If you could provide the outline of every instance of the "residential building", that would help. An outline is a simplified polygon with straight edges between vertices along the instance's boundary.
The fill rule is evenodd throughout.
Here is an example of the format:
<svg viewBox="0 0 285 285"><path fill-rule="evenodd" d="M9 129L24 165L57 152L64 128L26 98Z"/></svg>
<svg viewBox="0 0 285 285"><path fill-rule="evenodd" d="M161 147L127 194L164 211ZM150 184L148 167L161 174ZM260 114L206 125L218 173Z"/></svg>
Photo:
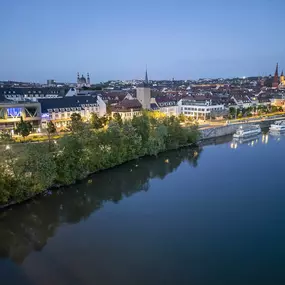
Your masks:
<svg viewBox="0 0 285 285"><path fill-rule="evenodd" d="M142 113L142 104L136 99L129 99L125 98L125 99L114 106L111 107L112 113L112 118L116 112L117 113L121 115L122 120L130 120L134 118L136 116L140 116Z"/></svg>
<svg viewBox="0 0 285 285"><path fill-rule="evenodd" d="M98 116L102 116L106 114L106 105L100 96L74 96L70 97L55 99L44 100L44 99L38 100L42 108L42 127L45 128L48 121L53 121L58 129L67 127L73 113L79 113L84 121L88 121L92 113L96 113Z"/></svg>
<svg viewBox="0 0 285 285"><path fill-rule="evenodd" d="M154 111L156 109L153 103L157 105L158 106L158 110L163 113L167 116L176 116L179 114L179 110L178 106L177 101L171 98L161 96L161 97L152 98L152 102L151 106Z"/></svg>

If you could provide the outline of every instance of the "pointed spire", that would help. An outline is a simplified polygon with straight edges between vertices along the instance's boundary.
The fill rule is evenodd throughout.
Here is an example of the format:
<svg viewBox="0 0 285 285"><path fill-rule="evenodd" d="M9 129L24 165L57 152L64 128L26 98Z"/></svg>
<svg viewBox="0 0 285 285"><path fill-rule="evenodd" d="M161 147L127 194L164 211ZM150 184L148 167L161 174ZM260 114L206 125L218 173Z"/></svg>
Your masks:
<svg viewBox="0 0 285 285"><path fill-rule="evenodd" d="M278 88L279 83L278 68L278 63L277 63L275 72L273 80L272 87L277 88Z"/></svg>
<svg viewBox="0 0 285 285"><path fill-rule="evenodd" d="M149 84L148 77L147 67L146 65L145 79L144 83L147 85Z"/></svg>
<svg viewBox="0 0 285 285"><path fill-rule="evenodd" d="M278 64L277 62L276 67L275 76L279 77L278 76Z"/></svg>
<svg viewBox="0 0 285 285"><path fill-rule="evenodd" d="M283 69L281 75L282 76L284 76Z"/></svg>

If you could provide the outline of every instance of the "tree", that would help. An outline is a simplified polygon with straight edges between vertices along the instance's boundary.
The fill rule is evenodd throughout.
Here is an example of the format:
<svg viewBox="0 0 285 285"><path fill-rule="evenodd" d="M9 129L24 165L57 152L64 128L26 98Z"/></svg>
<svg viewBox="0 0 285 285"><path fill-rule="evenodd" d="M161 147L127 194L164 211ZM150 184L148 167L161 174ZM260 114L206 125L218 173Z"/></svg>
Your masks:
<svg viewBox="0 0 285 285"><path fill-rule="evenodd" d="M109 120L109 119L105 114L104 116L100 118L101 122L103 126L103 127L107 125Z"/></svg>
<svg viewBox="0 0 285 285"><path fill-rule="evenodd" d="M271 112L277 112L278 111L278 107L274 106L271 106Z"/></svg>
<svg viewBox="0 0 285 285"><path fill-rule="evenodd" d="M112 109L111 110L111 105L108 103L106 106L106 111L107 115L111 115Z"/></svg>
<svg viewBox="0 0 285 285"><path fill-rule="evenodd" d="M236 109L234 107L230 107L229 109L229 113L231 118L234 118L236 114Z"/></svg>
<svg viewBox="0 0 285 285"><path fill-rule="evenodd" d="M132 121L132 124L135 129L136 129L137 133L141 136L142 140L142 145L145 146L149 138L150 134L150 120L148 115L146 114L148 113L143 113L143 115L139 117L134 117Z"/></svg>
<svg viewBox="0 0 285 285"><path fill-rule="evenodd" d="M186 116L185 115L181 113L179 116L179 121L183 123L186 121Z"/></svg>
<svg viewBox="0 0 285 285"><path fill-rule="evenodd" d="M23 138L27 137L30 133L32 130L32 126L30 122L25 122L21 116L21 120L17 125L16 130L15 128L16 133L20 134Z"/></svg>
<svg viewBox="0 0 285 285"><path fill-rule="evenodd" d="M84 125L82 121L81 115L78 113L73 113L71 116L71 122L69 128L71 132L76 133L77 133L83 130L84 129Z"/></svg>
<svg viewBox="0 0 285 285"><path fill-rule="evenodd" d="M92 113L90 121L93 128L98 129L102 128L103 126L101 118L100 119L96 113Z"/></svg>
<svg viewBox="0 0 285 285"><path fill-rule="evenodd" d="M47 128L46 129L48 137L49 145L49 151L51 151L51 138L52 134L56 133L56 128L53 122L51 121L50 120L47 124Z"/></svg>
<svg viewBox="0 0 285 285"><path fill-rule="evenodd" d="M50 135L56 133L56 128L53 122L51 121L50 120L47 124L47 129L46 129L48 134Z"/></svg>
<svg viewBox="0 0 285 285"><path fill-rule="evenodd" d="M119 113L114 113L113 118L113 120L119 124L119 126L122 126L122 122L123 124L121 116Z"/></svg>

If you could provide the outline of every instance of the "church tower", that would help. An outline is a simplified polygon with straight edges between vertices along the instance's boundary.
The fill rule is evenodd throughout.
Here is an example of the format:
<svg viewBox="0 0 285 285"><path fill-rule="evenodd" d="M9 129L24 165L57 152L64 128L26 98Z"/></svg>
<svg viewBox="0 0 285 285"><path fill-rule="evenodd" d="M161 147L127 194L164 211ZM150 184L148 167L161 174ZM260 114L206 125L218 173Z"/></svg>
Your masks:
<svg viewBox="0 0 285 285"><path fill-rule="evenodd" d="M278 88L279 82L278 67L278 63L277 63L275 72L273 82L272 87L277 88Z"/></svg>
<svg viewBox="0 0 285 285"><path fill-rule="evenodd" d="M145 109L150 109L151 94L151 90L149 86L149 83L147 69L146 70L145 74L145 78L143 82L143 83L136 88L137 97L138 101L142 104L142 108Z"/></svg>
<svg viewBox="0 0 285 285"><path fill-rule="evenodd" d="M79 84L80 76L78 71L77 76L77 84Z"/></svg>
<svg viewBox="0 0 285 285"><path fill-rule="evenodd" d="M90 76L88 72L87 75L87 86L90 87Z"/></svg>
<svg viewBox="0 0 285 285"><path fill-rule="evenodd" d="M146 67L145 78L145 82L144 80L145 85L148 85L149 84L148 75L147 69Z"/></svg>

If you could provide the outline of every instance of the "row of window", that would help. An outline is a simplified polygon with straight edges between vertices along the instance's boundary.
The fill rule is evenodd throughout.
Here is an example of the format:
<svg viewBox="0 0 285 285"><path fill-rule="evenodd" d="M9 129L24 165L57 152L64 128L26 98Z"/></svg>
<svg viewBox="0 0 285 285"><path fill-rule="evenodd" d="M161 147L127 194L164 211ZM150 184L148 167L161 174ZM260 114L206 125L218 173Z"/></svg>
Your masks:
<svg viewBox="0 0 285 285"><path fill-rule="evenodd" d="M136 116L141 114L141 112L128 112L124 113L118 113L122 116L120 117L124 117L127 118L125 117L131 118L132 116Z"/></svg>
<svg viewBox="0 0 285 285"><path fill-rule="evenodd" d="M49 114L49 118L52 119L63 119L67 118L66 119L70 118L70 116L71 116L73 112L67 112L63 113L57 113ZM90 112L87 112L81 111L81 115L84 115L82 116L87 115L88 117L89 113ZM79 111L78 113L80 113Z"/></svg>
<svg viewBox="0 0 285 285"><path fill-rule="evenodd" d="M96 107L89 107L88 109L84 109L83 107L83 109L80 107L72 107L70 108L60 108L48 109L46 110L50 113L54 112L58 113L56 112L63 112L68 111L66 112L74 111L78 111L85 110L90 111L95 110L96 112L98 108ZM92 104L93 106L95 105L93 104Z"/></svg>
<svg viewBox="0 0 285 285"><path fill-rule="evenodd" d="M34 90L32 93L32 91L28 91L28 94L35 94L37 93L42 94L42 91L38 90L39 91ZM4 94L16 94L16 91L4 91ZM50 94L57 94L60 92L58 91L49 91Z"/></svg>
<svg viewBox="0 0 285 285"><path fill-rule="evenodd" d="M197 109L199 108L185 107L184 106L184 110L198 111L205 111L205 109L204 108L200 109L201 108Z"/></svg>
<svg viewBox="0 0 285 285"><path fill-rule="evenodd" d="M159 103L160 108L161 107L168 106L173 106L177 104L174 102L162 102L164 103Z"/></svg>
<svg viewBox="0 0 285 285"><path fill-rule="evenodd" d="M201 111L205 112L203 111L215 110L213 111L223 110L223 107L214 107L216 108L209 107L205 109L206 108L198 108L188 107L184 107L184 110L197 111ZM182 109L183 111L183 108Z"/></svg>
<svg viewBox="0 0 285 285"><path fill-rule="evenodd" d="M43 94L33 94L29 95L25 94L24 97L27 98L37 97L44 98L42 97L52 98L56 98L59 96L57 95L46 95L46 96ZM17 98L22 97L22 95L16 94L14 95L6 95L7 98Z"/></svg>

